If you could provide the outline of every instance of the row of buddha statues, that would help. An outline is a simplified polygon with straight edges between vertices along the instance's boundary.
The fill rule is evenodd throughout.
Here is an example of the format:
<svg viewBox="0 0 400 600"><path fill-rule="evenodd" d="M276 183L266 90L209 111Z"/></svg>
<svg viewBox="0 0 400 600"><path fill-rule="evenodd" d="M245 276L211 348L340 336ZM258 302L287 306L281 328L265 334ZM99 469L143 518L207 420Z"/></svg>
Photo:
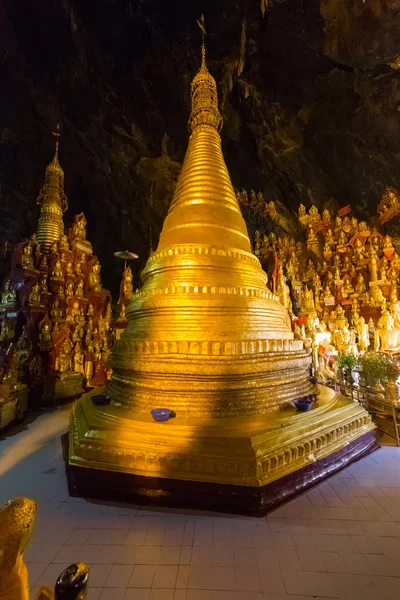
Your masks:
<svg viewBox="0 0 400 600"><path fill-rule="evenodd" d="M272 200L269 201L265 200L264 195L261 191L257 192L253 190L247 191L243 189L236 192L236 197L241 208L248 208L262 216L269 217L272 221L276 220L278 215L275 202Z"/></svg>

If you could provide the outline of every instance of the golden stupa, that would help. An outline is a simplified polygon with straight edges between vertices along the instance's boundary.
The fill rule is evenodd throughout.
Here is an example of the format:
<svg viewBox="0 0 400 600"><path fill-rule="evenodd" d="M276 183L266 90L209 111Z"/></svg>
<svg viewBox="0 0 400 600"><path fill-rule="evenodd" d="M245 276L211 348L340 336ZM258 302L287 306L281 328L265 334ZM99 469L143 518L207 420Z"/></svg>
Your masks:
<svg viewBox="0 0 400 600"><path fill-rule="evenodd" d="M46 169L45 182L40 191L37 202L40 206L40 215L36 235L37 242L40 244L43 251L49 250L53 243L59 241L64 232L63 214L68 208L68 202L64 190L64 172L58 160L59 136L59 126L57 126L56 141L55 155L49 164Z"/></svg>
<svg viewBox="0 0 400 600"><path fill-rule="evenodd" d="M337 397L332 390L323 389L316 408L306 414L296 412L291 401L309 396L313 393L308 371L310 360L301 340L294 340L288 312L266 286L267 276L252 253L248 233L235 196L222 152L219 132L222 124L215 81L207 70L203 45L201 68L192 83L192 108L189 124L191 134L183 166L169 212L165 220L157 250L150 255L142 275L143 285L126 309L127 328L113 348L111 363L113 374L107 393L112 402L106 406L99 406L87 395L76 404L72 413L69 441L69 480L72 493L129 498L140 496L217 506L252 512L262 511L278 500L265 500L270 493L269 484L332 454L353 442L351 456L365 452L374 443L367 434L373 429L370 418L360 406ZM176 418L160 424L153 422L150 411L156 408L167 408L176 412ZM317 477L310 475L304 479L304 486ZM282 498L293 492L277 494Z"/></svg>

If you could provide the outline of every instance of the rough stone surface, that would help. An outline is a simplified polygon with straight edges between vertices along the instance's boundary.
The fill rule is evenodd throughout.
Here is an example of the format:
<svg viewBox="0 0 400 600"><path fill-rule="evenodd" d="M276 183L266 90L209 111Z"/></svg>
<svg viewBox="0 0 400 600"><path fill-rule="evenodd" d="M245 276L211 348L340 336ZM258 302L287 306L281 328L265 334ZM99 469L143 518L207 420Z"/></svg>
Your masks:
<svg viewBox="0 0 400 600"><path fill-rule="evenodd" d="M102 261L104 282L116 292L121 268L112 257L113 250L129 248L142 257L135 265L137 273L144 263L150 247L150 226L154 247L174 189L188 138L186 123L190 109L190 82L199 65L199 34L195 21L203 11L206 17L208 65L219 86L220 102L225 124L222 133L225 156L235 186L263 191L267 199L276 201L290 229L290 216L300 203L322 205L332 198L342 205L350 203L362 215L373 214L380 195L386 185L399 186L400 129L400 72L388 65L396 60L400 47L400 0L277 0L263 17L259 2L245 0L162 1L98 0L95 4L76 0L38 0L34 3L17 0L0 0L0 239L20 240L34 230L37 218L36 195L43 180L44 170L52 155L51 130L59 120L62 128L61 160L65 170L70 209L65 218L68 225L76 211L85 210L90 238ZM248 213L250 231L260 224ZM162 143L165 132L169 139Z"/></svg>

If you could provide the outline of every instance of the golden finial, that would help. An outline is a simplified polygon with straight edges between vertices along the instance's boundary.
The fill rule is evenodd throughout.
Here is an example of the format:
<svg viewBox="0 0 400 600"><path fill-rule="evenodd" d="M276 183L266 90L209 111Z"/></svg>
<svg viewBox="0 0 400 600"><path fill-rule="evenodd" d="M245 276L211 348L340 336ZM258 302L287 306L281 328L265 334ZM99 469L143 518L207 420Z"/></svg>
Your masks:
<svg viewBox="0 0 400 600"><path fill-rule="evenodd" d="M57 173L63 176L64 172L59 162L58 157L59 144L60 132L60 126L58 122L57 124L56 131L51 134L56 138L55 147L55 153L53 159L50 163L47 168L48 171L52 171Z"/></svg>
<svg viewBox="0 0 400 600"><path fill-rule="evenodd" d="M204 15L202 15L200 21L196 20L202 34L202 41L201 52L202 56L200 69L194 78L191 85L192 108L189 120L189 128L192 134L196 128L201 125L209 125L220 131L222 124L222 118L219 112L218 105L218 99L216 83L214 79L209 72L206 65L206 57L204 41L205 30L204 25Z"/></svg>

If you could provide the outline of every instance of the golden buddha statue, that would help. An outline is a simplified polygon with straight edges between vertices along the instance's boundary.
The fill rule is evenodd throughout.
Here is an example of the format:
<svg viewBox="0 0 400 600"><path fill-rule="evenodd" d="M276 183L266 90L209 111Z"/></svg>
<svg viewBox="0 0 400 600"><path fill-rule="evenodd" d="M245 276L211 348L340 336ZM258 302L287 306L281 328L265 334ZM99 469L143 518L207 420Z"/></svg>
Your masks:
<svg viewBox="0 0 400 600"><path fill-rule="evenodd" d="M333 230L330 228L329 228L326 233L325 241L325 245L334 245L335 243L334 235L333 234Z"/></svg>
<svg viewBox="0 0 400 600"><path fill-rule="evenodd" d="M94 316L94 308L92 304L90 303L89 302L87 309L86 315L92 317Z"/></svg>
<svg viewBox="0 0 400 600"><path fill-rule="evenodd" d="M43 325L41 329L40 336L40 341L41 345L49 345L51 342L51 325L47 320Z"/></svg>
<svg viewBox="0 0 400 600"><path fill-rule="evenodd" d="M350 271L352 267L351 258L349 254L347 253L346 253L343 258L343 271L348 272Z"/></svg>
<svg viewBox="0 0 400 600"><path fill-rule="evenodd" d="M381 282L382 283L387 283L388 279L387 278L387 272L384 266L381 266L380 272L380 276L379 279Z"/></svg>
<svg viewBox="0 0 400 600"><path fill-rule="evenodd" d="M41 291L39 282L36 282L33 286L29 294L29 299L28 301L29 305L40 305L41 301Z"/></svg>
<svg viewBox="0 0 400 600"><path fill-rule="evenodd" d="M344 284L342 290L342 295L345 297L347 297L354 293L354 288L352 287L350 278L346 277L344 280Z"/></svg>
<svg viewBox="0 0 400 600"><path fill-rule="evenodd" d="M67 309L67 321L74 321L79 320L80 314L79 302L78 301L74 301L72 305L72 306Z"/></svg>
<svg viewBox="0 0 400 600"><path fill-rule="evenodd" d="M74 369L73 369L75 372L82 373L82 375L85 375L84 360L84 355L79 342L78 340L75 345L74 352L74 359L73 357L74 365Z"/></svg>
<svg viewBox="0 0 400 600"><path fill-rule="evenodd" d="M64 273L63 269L62 264L59 258L57 258L57 259L52 270L51 277L52 279L59 280L63 280L64 278Z"/></svg>
<svg viewBox="0 0 400 600"><path fill-rule="evenodd" d="M302 313L306 314L313 313L315 312L315 308L314 295L312 289L309 289L307 285L305 285L302 291Z"/></svg>
<svg viewBox="0 0 400 600"><path fill-rule="evenodd" d="M374 347L375 351L387 352L399 350L399 336L400 332L394 327L394 318L386 309L382 314L375 329L374 340Z"/></svg>
<svg viewBox="0 0 400 600"><path fill-rule="evenodd" d="M122 284L122 293L125 303L129 303L132 299L133 295L133 282L132 284L133 278L131 269L128 265L124 271L123 275Z"/></svg>
<svg viewBox="0 0 400 600"><path fill-rule="evenodd" d="M309 215L311 219L311 223L314 223L320 221L321 217L318 209L315 205L312 205L309 211Z"/></svg>
<svg viewBox="0 0 400 600"><path fill-rule="evenodd" d="M260 232L257 230L255 231L254 240L254 252L256 252L260 250L261 249L262 241Z"/></svg>
<svg viewBox="0 0 400 600"><path fill-rule="evenodd" d="M51 308L50 313L52 319L62 319L63 317L63 310L61 306L60 301L58 297L57 297L53 300Z"/></svg>
<svg viewBox="0 0 400 600"><path fill-rule="evenodd" d="M70 352L71 350L71 345L70 341L66 338L59 348L59 352L55 362L55 370L61 374L65 374L72 371L72 360Z"/></svg>
<svg viewBox="0 0 400 600"><path fill-rule="evenodd" d="M76 297L80 298L84 297L84 284L82 280L78 281L75 292Z"/></svg>
<svg viewBox="0 0 400 600"><path fill-rule="evenodd" d="M335 329L339 329L339 327L342 323L346 328L349 325L348 320L345 314L345 312L341 304L338 304L335 309L335 322L334 320Z"/></svg>
<svg viewBox="0 0 400 600"><path fill-rule="evenodd" d="M4 285L4 287L3 291L1 295L1 304L4 305L11 305L15 303L16 299L16 292L13 288L10 279L6 279Z"/></svg>
<svg viewBox="0 0 400 600"><path fill-rule="evenodd" d="M72 281L70 280L69 280L66 285L65 290L65 295L68 299L68 297L73 297L75 294L74 285Z"/></svg>
<svg viewBox="0 0 400 600"><path fill-rule="evenodd" d="M38 195L37 202L40 206L40 217L38 222L37 235L37 242L45 249L58 250L58 243L64 232L63 213L68 209L68 201L64 191L64 173L61 167L58 159L59 137L59 127L56 134L56 146L54 158L46 168L45 181Z"/></svg>
<svg viewBox="0 0 400 600"><path fill-rule="evenodd" d="M290 296L290 292L289 287L286 282L284 277L282 264L278 266L278 277L277 294L282 305L288 310L290 315L292 312L292 302Z"/></svg>
<svg viewBox="0 0 400 600"><path fill-rule="evenodd" d="M366 351L370 345L369 330L368 324L365 323L364 317L360 316L357 320L356 324L356 329L358 336L358 346L360 351Z"/></svg>
<svg viewBox="0 0 400 600"><path fill-rule="evenodd" d="M33 249L31 240L28 240L24 246L22 252L22 256L21 260L23 268L33 268L33 260L32 251Z"/></svg>
<svg viewBox="0 0 400 600"><path fill-rule="evenodd" d="M369 417L356 403L336 400L333 392L323 417L315 419L305 414L300 427L290 411L277 413L277 409L316 392L309 380L310 357L299 340L294 340L288 311L267 288L267 276L252 248L223 157L219 132L222 122L218 107L216 83L208 71L203 47L202 65L192 84L192 109L189 124L191 134L184 161L156 251L151 254L141 275L143 284L126 309L127 327L115 343L109 362L113 372L106 392L111 405L95 407L89 395L74 404L71 420L69 466L71 473L83 467L95 470L100 490L102 471L112 471L117 478L121 473L129 477L141 474L143 490L156 475L161 490L171 478L189 486L192 481L215 482L221 486L261 488L264 484L303 467L305 454L297 461L300 436L320 440L325 421L335 428L339 422L364 423L362 433L350 424L352 440L370 430ZM154 425L148 414L155 407L168 407L177 417L165 427ZM323 458L349 443L347 434L343 440L326 436ZM95 347L95 381L105 380L105 368ZM275 446L288 455L284 467L273 456ZM265 461L267 454L279 472L271 475Z"/></svg>
<svg viewBox="0 0 400 600"><path fill-rule="evenodd" d="M306 207L301 203L299 206L298 210L298 214L299 218L304 218L306 215Z"/></svg>
<svg viewBox="0 0 400 600"><path fill-rule="evenodd" d="M79 213L81 214L75 216L73 224L71 228L71 238L75 240L86 241L86 228L87 222L85 217L83 213Z"/></svg>
<svg viewBox="0 0 400 600"><path fill-rule="evenodd" d="M47 282L47 275L43 275L40 280L40 285L41 291L42 293L46 294L49 292Z"/></svg>
<svg viewBox="0 0 400 600"><path fill-rule="evenodd" d="M125 321L126 319L126 307L124 303L121 303L120 308L119 316L118 317L118 321Z"/></svg>
<svg viewBox="0 0 400 600"><path fill-rule="evenodd" d="M383 251L385 258L389 259L389 260L393 258L395 254L395 249L393 245L392 237L389 235L385 235L383 239Z"/></svg>
<svg viewBox="0 0 400 600"><path fill-rule="evenodd" d="M335 219L335 224L334 231L336 236L338 236L342 228L342 219L338 214Z"/></svg>
<svg viewBox="0 0 400 600"><path fill-rule="evenodd" d="M359 227L358 224L358 219L355 217L351 217L351 229L352 233L354 233L358 232Z"/></svg>
<svg viewBox="0 0 400 600"><path fill-rule="evenodd" d="M342 229L339 234L338 241L338 247L342 247L347 245L348 241L348 239L345 232Z"/></svg>
<svg viewBox="0 0 400 600"><path fill-rule="evenodd" d="M355 239L354 248L353 262L357 265L364 259L364 244L360 238Z"/></svg>
<svg viewBox="0 0 400 600"><path fill-rule="evenodd" d="M69 277L73 277L74 275L74 270L73 263L70 261L69 260L66 264L65 274Z"/></svg>
<svg viewBox="0 0 400 600"><path fill-rule="evenodd" d="M37 509L36 501L23 497L11 500L1 507L0 512L0 598L7 600L29 600L29 584L28 571L24 561L23 555L31 536Z"/></svg>
<svg viewBox="0 0 400 600"><path fill-rule="evenodd" d="M322 212L322 220L326 222L330 222L331 218L331 216L329 211L326 207Z"/></svg>
<svg viewBox="0 0 400 600"><path fill-rule="evenodd" d="M307 245L310 246L317 244L318 244L318 238L316 234L312 225L309 225L307 239Z"/></svg>
<svg viewBox="0 0 400 600"><path fill-rule="evenodd" d="M101 265L100 267L100 265L97 261L93 264L91 272L89 275L89 290L91 291L100 292L102 289L100 274Z"/></svg>
<svg viewBox="0 0 400 600"><path fill-rule="evenodd" d="M59 244L59 248L63 250L68 250L70 249L69 244L68 237L65 233L61 236Z"/></svg>
<svg viewBox="0 0 400 600"><path fill-rule="evenodd" d="M367 225L368 224L364 221L360 221L358 228L358 230L359 234L366 238L370 236L371 234L371 232Z"/></svg>
<svg viewBox="0 0 400 600"><path fill-rule="evenodd" d="M347 325L341 320L335 328L333 335L333 342L336 349L340 353L348 352L350 348L351 340L351 335Z"/></svg>
<svg viewBox="0 0 400 600"><path fill-rule="evenodd" d="M350 218L347 214L343 219L342 224L342 229L344 233L348 235L350 232L352 228Z"/></svg>
<svg viewBox="0 0 400 600"><path fill-rule="evenodd" d="M356 290L356 292L360 295L362 295L366 290L366 286L364 278L365 277L361 274L363 273L359 273L357 277Z"/></svg>

